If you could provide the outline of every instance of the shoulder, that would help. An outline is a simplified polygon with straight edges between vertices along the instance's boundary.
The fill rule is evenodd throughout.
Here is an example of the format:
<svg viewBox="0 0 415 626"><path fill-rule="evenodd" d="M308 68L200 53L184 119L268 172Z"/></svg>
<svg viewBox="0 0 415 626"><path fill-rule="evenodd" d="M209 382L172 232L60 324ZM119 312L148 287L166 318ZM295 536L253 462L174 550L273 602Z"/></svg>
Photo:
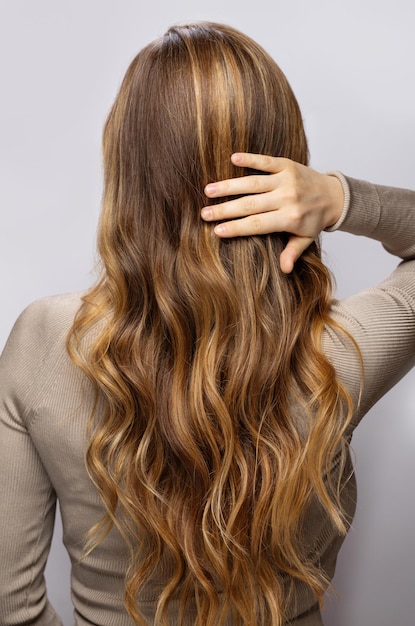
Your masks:
<svg viewBox="0 0 415 626"><path fill-rule="evenodd" d="M76 313L81 304L82 292L73 293L46 297L31 303L19 316L11 333L11 337L28 333L33 336L44 339L48 343L58 336L68 331Z"/></svg>
<svg viewBox="0 0 415 626"><path fill-rule="evenodd" d="M44 389L49 379L64 361L68 361L69 357L66 350L66 338L76 313L81 303L82 292L43 298L30 304L19 316L11 332L0 359L0 386L2 399L18 402L19 406L33 404L34 397L40 389Z"/></svg>
<svg viewBox="0 0 415 626"><path fill-rule="evenodd" d="M57 343L65 343L67 334L72 323L77 310L80 306L82 293L71 293L43 298L34 302L24 309L13 326L2 356L2 360L11 358L28 360L32 356L39 361L50 352Z"/></svg>

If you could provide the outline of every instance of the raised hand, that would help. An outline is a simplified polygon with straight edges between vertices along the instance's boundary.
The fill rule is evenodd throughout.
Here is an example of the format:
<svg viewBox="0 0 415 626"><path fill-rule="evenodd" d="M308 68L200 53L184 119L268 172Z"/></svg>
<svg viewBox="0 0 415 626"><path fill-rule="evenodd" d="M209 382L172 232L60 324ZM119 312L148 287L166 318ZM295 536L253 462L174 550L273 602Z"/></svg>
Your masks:
<svg viewBox="0 0 415 626"><path fill-rule="evenodd" d="M235 165L269 173L269 175L252 175L211 183L205 187L205 194L210 198L238 195L242 197L202 208L201 216L206 221L223 221L215 227L215 233L222 238L263 234L274 232L287 232L291 234L286 247L280 257L281 270L287 273L291 272L296 261L320 232L337 221L342 213L344 197L341 182L334 176L322 174L310 168L285 158L245 153L236 153L230 158Z"/></svg>

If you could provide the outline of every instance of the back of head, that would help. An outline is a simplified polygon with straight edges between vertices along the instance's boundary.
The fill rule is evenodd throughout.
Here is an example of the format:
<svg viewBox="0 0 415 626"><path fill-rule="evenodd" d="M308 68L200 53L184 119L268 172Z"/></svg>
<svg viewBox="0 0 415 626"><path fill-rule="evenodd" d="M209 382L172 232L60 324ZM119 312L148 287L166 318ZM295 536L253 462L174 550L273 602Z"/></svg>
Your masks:
<svg viewBox="0 0 415 626"><path fill-rule="evenodd" d="M172 599L178 599L183 616L191 599L198 605L196 624L222 624L232 614L235 624L281 625L285 608L282 576L305 581L319 597L327 581L303 553L299 541L299 521L315 493L336 525L342 528L339 505L322 478L342 439L344 424L337 417L345 395L319 348L321 329L329 320L330 279L315 242L288 276L280 272L278 258L286 239L280 234L219 241L211 225L200 220L200 211L207 201L202 191L208 182L242 174L229 162L232 152L245 151L287 157L306 164L307 148L299 107L282 71L259 45L232 28L207 22L175 27L138 54L129 68L106 124L104 135L104 205L98 238L103 270L99 283L90 291L74 325L73 338L82 335L101 319L101 334L85 352L82 366L108 400L106 417L95 416L87 462L109 514L131 545L132 565L127 577L126 602L129 612L139 624L139 591L153 578L162 558L169 558L171 575L160 598L157 615L161 616ZM315 417L316 433L292 419L292 401L300 402Z"/></svg>
<svg viewBox="0 0 415 626"><path fill-rule="evenodd" d="M202 232L211 232L212 227L201 225L200 208L207 202L202 190L208 182L242 174L241 170L231 165L230 156L233 152L242 151L288 157L302 163L307 163L307 146L299 107L284 74L264 50L248 37L228 27L206 23L171 28L164 37L146 47L131 64L107 123L104 136L104 162L106 186L104 219L112 221L111 229L128 229L135 237L144 236L147 247L170 244L176 249L186 237L199 237ZM106 223L101 238L102 255L105 259Z"/></svg>
<svg viewBox="0 0 415 626"><path fill-rule="evenodd" d="M231 28L214 24L200 23L170 28L164 37L147 46L134 60L127 73L116 102L108 120L104 139L106 175L111 177L118 169L129 189L142 191L141 186L160 194L167 200L191 197L200 202L204 184L235 173L230 167L230 155L237 150L288 157L302 163L307 162L307 149L300 111L285 76L265 51L251 39ZM117 146L117 162L112 159ZM141 181L141 175L150 177Z"/></svg>

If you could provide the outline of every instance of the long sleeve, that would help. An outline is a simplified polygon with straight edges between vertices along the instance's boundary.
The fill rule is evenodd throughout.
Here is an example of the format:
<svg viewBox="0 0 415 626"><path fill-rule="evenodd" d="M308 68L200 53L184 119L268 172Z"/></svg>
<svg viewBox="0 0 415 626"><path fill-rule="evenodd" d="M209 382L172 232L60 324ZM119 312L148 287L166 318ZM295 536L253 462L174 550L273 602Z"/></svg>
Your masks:
<svg viewBox="0 0 415 626"><path fill-rule="evenodd" d="M359 347L363 364L363 373L357 353L342 333L329 329L324 339L324 349L334 364L339 376L350 390L359 406L353 425L355 426L367 411L395 384L404 376L415 363L415 260L415 192L376 185L348 178L351 196L349 209L338 229L357 235L365 236L381 242L387 251L402 259L395 271L377 286L340 301L333 301L332 316L353 336Z"/></svg>
<svg viewBox="0 0 415 626"><path fill-rule="evenodd" d="M51 483L27 429L27 420L32 418L28 409L30 397L45 356L40 347L37 362L25 358L39 339L39 329L30 324L30 315L23 313L13 330L0 361L0 581L0 624L4 626L15 625L62 626L61 621L47 599L44 578L44 570L50 546L54 523L56 497Z"/></svg>

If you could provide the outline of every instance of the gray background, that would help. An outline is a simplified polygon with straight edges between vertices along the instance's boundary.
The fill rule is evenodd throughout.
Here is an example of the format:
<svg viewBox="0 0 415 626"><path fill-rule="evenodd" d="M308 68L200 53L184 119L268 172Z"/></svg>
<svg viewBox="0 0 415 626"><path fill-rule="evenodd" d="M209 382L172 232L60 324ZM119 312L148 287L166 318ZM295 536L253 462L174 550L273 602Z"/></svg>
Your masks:
<svg viewBox="0 0 415 626"><path fill-rule="evenodd" d="M0 217L0 347L4 342L17 315L28 302L45 295L81 289L89 285L93 275L95 227L100 204L101 182L100 139L102 125L128 63L139 49L159 35L172 23L197 19L220 21L236 26L257 40L272 54L287 75L300 102L309 139L313 166L321 170L337 168L352 176L397 186L414 187L413 141L415 136L414 35L415 8L411 0L349 0L343 2L332 0L263 0L260 4L243 0L178 1L88 0L0 0ZM328 600L324 619L327 626L414 626L413 608L415 547L413 537L415 514L412 481L415 469L414 378L413 372L376 406L360 426L354 440L359 490L357 517L340 556L335 582L336 596ZM376 283L396 264L377 244L341 234L325 235L326 260L336 274L340 297ZM49 593L66 626L72 625L69 591L69 564L60 546L61 531L58 519L53 548L47 571Z"/></svg>

